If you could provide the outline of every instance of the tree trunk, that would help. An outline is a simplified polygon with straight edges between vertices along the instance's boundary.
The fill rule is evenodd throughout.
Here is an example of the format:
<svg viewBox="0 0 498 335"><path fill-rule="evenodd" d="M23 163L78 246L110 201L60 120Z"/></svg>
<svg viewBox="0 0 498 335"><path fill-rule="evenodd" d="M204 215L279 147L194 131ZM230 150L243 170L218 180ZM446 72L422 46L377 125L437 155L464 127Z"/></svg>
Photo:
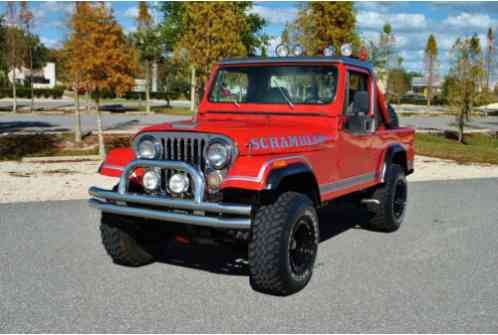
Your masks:
<svg viewBox="0 0 498 335"><path fill-rule="evenodd" d="M195 67L192 67L191 78L191 107L190 105L191 112L194 112L196 107L196 71Z"/></svg>
<svg viewBox="0 0 498 335"><path fill-rule="evenodd" d="M96 105L97 125L98 138L99 148L99 155L102 160L104 160L106 154L105 150L105 146L103 132L103 128L102 117L101 112L99 108L99 94L97 91L97 96L95 101Z"/></svg>
<svg viewBox="0 0 498 335"><path fill-rule="evenodd" d="M86 108L87 112L90 112L91 106L91 101L90 96L88 91L87 89L85 96L86 96L85 100L86 98Z"/></svg>
<svg viewBox="0 0 498 335"><path fill-rule="evenodd" d="M76 101L75 116L75 122L76 120L75 127L75 142L77 143L81 143L82 138L81 137L81 128L80 109L80 102L79 87L77 87L76 92L76 96L75 103Z"/></svg>
<svg viewBox="0 0 498 335"><path fill-rule="evenodd" d="M145 60L145 91L146 109L146 113L150 113L150 64L149 60Z"/></svg>
<svg viewBox="0 0 498 335"><path fill-rule="evenodd" d="M29 50L30 56L30 92L31 96L30 109L30 113L33 113L34 105L34 97L33 78L33 58L31 45Z"/></svg>
<svg viewBox="0 0 498 335"><path fill-rule="evenodd" d="M13 97L12 112L15 113L16 113L17 109L16 91L16 69L14 65L13 70L13 81L12 86L13 92Z"/></svg>
<svg viewBox="0 0 498 335"><path fill-rule="evenodd" d="M429 72L427 90L427 107L431 107L432 93L433 74L433 60L431 56L429 56Z"/></svg>
<svg viewBox="0 0 498 335"><path fill-rule="evenodd" d="M460 111L458 119L458 127L459 131L458 136L458 141L463 144L464 142L464 116L466 107L465 109L465 107Z"/></svg>

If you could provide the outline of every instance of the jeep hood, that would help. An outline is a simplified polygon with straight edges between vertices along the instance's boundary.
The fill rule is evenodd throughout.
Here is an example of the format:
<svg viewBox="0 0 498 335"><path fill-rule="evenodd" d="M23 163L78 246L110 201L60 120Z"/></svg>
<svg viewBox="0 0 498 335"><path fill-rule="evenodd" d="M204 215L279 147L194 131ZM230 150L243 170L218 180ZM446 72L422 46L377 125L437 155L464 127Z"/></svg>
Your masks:
<svg viewBox="0 0 498 335"><path fill-rule="evenodd" d="M294 118L280 119L276 117L261 117L250 120L211 119L203 118L194 123L190 120L160 124L142 129L139 133L148 132L192 132L224 135L232 139L237 146L240 155L248 155L271 154L301 152L311 150L317 150L319 146L334 140L335 124L332 118L326 117L313 118L317 120L302 120Z"/></svg>

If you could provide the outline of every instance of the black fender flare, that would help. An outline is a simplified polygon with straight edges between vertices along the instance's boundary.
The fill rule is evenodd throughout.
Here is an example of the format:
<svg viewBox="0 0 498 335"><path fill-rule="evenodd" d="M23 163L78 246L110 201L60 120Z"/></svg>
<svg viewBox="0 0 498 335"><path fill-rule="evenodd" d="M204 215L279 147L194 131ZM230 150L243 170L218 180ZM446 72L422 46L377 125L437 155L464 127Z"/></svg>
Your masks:
<svg viewBox="0 0 498 335"><path fill-rule="evenodd" d="M285 167L273 169L269 173L265 185L265 191L272 193L278 190L281 185L283 180L288 177L302 175L308 175L312 177L315 185L309 185L308 190L309 192L315 188L312 201L319 203L320 201L320 195L318 183L314 172L311 167L303 162L295 162L297 163L292 163Z"/></svg>
<svg viewBox="0 0 498 335"><path fill-rule="evenodd" d="M382 170L382 180L384 180L385 175L387 167L392 164L396 156L400 155L404 158L400 165L405 171L407 175L411 173L407 159L407 152L405 148L399 143L389 145L387 149L384 156L384 160Z"/></svg>

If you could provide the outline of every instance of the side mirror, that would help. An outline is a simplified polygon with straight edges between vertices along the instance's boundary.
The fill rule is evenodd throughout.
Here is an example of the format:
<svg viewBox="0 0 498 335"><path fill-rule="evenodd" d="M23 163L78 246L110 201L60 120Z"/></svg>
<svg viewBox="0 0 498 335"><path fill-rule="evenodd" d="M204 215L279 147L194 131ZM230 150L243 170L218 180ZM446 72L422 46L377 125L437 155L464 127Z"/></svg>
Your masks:
<svg viewBox="0 0 498 335"><path fill-rule="evenodd" d="M368 115L370 103L369 98L368 92L364 91L360 91L355 93L351 113L347 115L347 129L354 133L364 133L369 131L372 129L374 120Z"/></svg>
<svg viewBox="0 0 498 335"><path fill-rule="evenodd" d="M359 91L355 93L353 104L353 111L352 111L354 115L368 115L370 102L369 99L369 95L367 91Z"/></svg>

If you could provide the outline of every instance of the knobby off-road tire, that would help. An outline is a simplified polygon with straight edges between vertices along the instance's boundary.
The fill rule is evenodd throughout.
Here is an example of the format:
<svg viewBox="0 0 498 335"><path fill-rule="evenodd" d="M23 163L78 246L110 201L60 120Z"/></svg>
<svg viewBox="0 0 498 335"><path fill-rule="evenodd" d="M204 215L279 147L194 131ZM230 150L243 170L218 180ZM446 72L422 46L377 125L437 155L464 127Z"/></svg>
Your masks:
<svg viewBox="0 0 498 335"><path fill-rule="evenodd" d="M405 173L402 167L397 164L391 164L387 169L385 179L385 183L378 187L373 191L372 198L378 200L380 204L379 205L373 204L368 205L368 208L372 215L368 221L367 228L381 231L390 232L396 231L400 226L404 219L406 211L407 193L407 183Z"/></svg>
<svg viewBox="0 0 498 335"><path fill-rule="evenodd" d="M123 218L110 214L102 213L100 229L103 244L107 252L114 262L117 264L134 267L145 265L154 261L154 257L144 246L144 241L143 237L144 233L137 226L130 222L123 222Z"/></svg>
<svg viewBox="0 0 498 335"><path fill-rule="evenodd" d="M248 251L249 257L250 284L254 290L268 294L283 296L289 295L299 291L306 286L311 278L319 241L319 226L318 217L312 202L307 196L293 192L287 192L280 195L275 203L258 208L252 227L252 233Z"/></svg>

